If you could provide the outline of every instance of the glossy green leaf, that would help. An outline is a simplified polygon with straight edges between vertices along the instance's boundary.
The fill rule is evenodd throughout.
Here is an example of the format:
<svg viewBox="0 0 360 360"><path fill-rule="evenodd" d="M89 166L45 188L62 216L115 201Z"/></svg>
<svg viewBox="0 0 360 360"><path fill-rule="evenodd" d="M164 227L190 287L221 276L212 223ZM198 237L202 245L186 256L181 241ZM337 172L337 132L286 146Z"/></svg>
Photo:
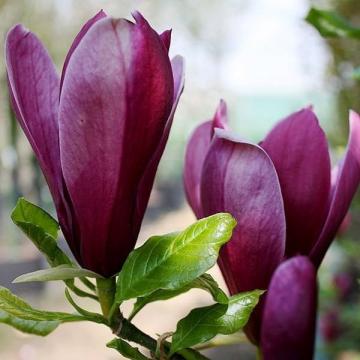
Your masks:
<svg viewBox="0 0 360 360"><path fill-rule="evenodd" d="M116 300L118 304L127 299L146 296L160 289L173 290L180 289L194 280L204 273L216 263L220 247L230 239L236 222L230 214L220 213L198 221L182 232L152 237L142 246L134 250L127 259L119 275L117 283Z"/></svg>
<svg viewBox="0 0 360 360"><path fill-rule="evenodd" d="M11 215L13 221L28 237L38 249L46 258L51 267L56 267L62 265L73 265L73 262L69 258L58 246L56 241L58 234L59 226L55 219L39 207L29 202L25 198L20 198L18 201L16 206ZM66 285L75 293L79 296L97 299L96 295L84 291L76 287L73 279L65 280ZM79 279L94 292L94 289L89 283L86 278Z"/></svg>
<svg viewBox="0 0 360 360"><path fill-rule="evenodd" d="M7 289L3 287L0 287L0 310L5 312L17 318L26 320L39 321L53 321L62 323L65 322L82 321L87 319L81 315L71 314L60 312L54 312L38 310L31 307L30 305L20 298L13 294Z"/></svg>
<svg viewBox="0 0 360 360"><path fill-rule="evenodd" d="M20 198L18 201L16 206L11 215L13 222L22 230L38 249L41 252L46 256L48 263L52 266L58 266L64 264L72 264L71 260L68 257L58 246L56 241L58 234L59 226L55 219L39 207L29 202L25 198Z"/></svg>
<svg viewBox="0 0 360 360"><path fill-rule="evenodd" d="M179 350L199 344L208 341L219 333L219 327L216 320L220 319L226 312L229 305L221 304L216 304L208 306L194 309L184 318L179 321L175 332L173 335L171 349L171 354Z"/></svg>
<svg viewBox="0 0 360 360"><path fill-rule="evenodd" d="M24 274L18 277L13 281L14 283L35 282L42 282L51 281L66 280L84 277L97 278L101 278L102 276L89 270L67 265L60 265L53 268L46 269Z"/></svg>
<svg viewBox="0 0 360 360"><path fill-rule="evenodd" d="M241 329L246 325L253 310L258 303L260 296L266 291L262 290L253 290L255 291L246 292L235 295L229 298L229 303L228 308L226 312L217 322L219 329L219 333L225 335L233 334Z"/></svg>
<svg viewBox="0 0 360 360"><path fill-rule="evenodd" d="M59 229L59 225L55 219L41 208L31 203L24 198L19 198L15 208L12 213L12 217L14 221L18 221L24 223L29 223L39 227L47 233L54 238L57 238Z"/></svg>
<svg viewBox="0 0 360 360"><path fill-rule="evenodd" d="M116 350L123 356L128 359L137 360L149 360L151 359L147 357L142 354L138 349L138 348L133 347L123 340L118 338L116 338L107 344L107 347L112 348Z"/></svg>
<svg viewBox="0 0 360 360"><path fill-rule="evenodd" d="M352 26L347 20L338 14L332 11L328 11L320 10L312 8L309 12L306 18L306 21L315 27L323 37L338 37L355 38L360 39L360 28Z"/></svg>
<svg viewBox="0 0 360 360"><path fill-rule="evenodd" d="M215 301L222 304L227 304L229 300L227 296L219 286L212 276L209 274L203 274L203 275L196 279L195 279L193 283L196 288L202 289L209 292L214 300Z"/></svg>
<svg viewBox="0 0 360 360"><path fill-rule="evenodd" d="M241 293L231 297L230 296L228 305L222 304L217 304L192 310L187 316L179 321L175 332L172 338L171 353L177 352L178 350L190 347L207 341L219 334L227 335L238 331L245 326L254 308L258 303L260 297L264 291L259 290L255 290L250 292Z"/></svg>
<svg viewBox="0 0 360 360"><path fill-rule="evenodd" d="M173 290L167 290L161 289L154 292L147 296L143 297L139 297L134 305L130 318L132 319L143 307L152 302L159 301L164 301L182 294L185 293L194 288L202 289L203 290L208 291L216 302L221 303L227 304L228 300L227 296L219 287L216 281L208 274L204 274L190 283L179 289Z"/></svg>
<svg viewBox="0 0 360 360"><path fill-rule="evenodd" d="M48 321L28 320L19 318L12 315L4 311L0 310L0 323L3 323L9 325L18 330L25 333L41 336L46 336L57 328L60 323L59 321Z"/></svg>

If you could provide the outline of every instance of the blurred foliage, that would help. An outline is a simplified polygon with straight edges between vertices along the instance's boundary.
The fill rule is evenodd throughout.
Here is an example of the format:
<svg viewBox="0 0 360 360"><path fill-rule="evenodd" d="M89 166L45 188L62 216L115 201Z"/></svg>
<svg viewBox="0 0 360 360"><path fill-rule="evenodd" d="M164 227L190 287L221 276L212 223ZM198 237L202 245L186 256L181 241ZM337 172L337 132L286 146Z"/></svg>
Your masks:
<svg viewBox="0 0 360 360"><path fill-rule="evenodd" d="M335 89L337 102L337 123L332 135L331 140L334 145L343 145L346 141L348 130L348 113L350 108L360 112L360 82L354 79L353 72L360 64L360 41L356 39L346 38L327 38L325 41L330 51L332 62L329 68L329 74L330 82ZM310 3L315 7L332 11L347 19L353 26L360 27L360 8L358 0L314 0Z"/></svg>
<svg viewBox="0 0 360 360"><path fill-rule="evenodd" d="M360 28L353 26L348 20L337 13L333 11L319 10L321 9L311 8L306 18L306 20L316 28L323 37L334 38L341 37L345 38L349 38L360 39Z"/></svg>
<svg viewBox="0 0 360 360"><path fill-rule="evenodd" d="M358 193L351 210L351 225L348 231L339 238L330 256L330 264L321 273L320 282L321 288L320 307L321 311L319 325L323 341L321 346L329 358L339 358L352 349L354 358L360 358L360 287L358 281L360 277L360 244L359 240L360 226L360 197ZM334 145L343 145L346 141L348 130L348 112L350 108L360 112L360 82L356 76L360 63L360 41L355 30L360 27L360 8L358 0L318 0L310 3L320 9L330 11L323 14L329 22L329 31L320 31L324 37L332 58L328 75L336 91L337 111L337 125L331 139ZM316 12L311 12L309 21L317 27L321 26L316 18ZM331 23L341 27L344 31L331 31Z"/></svg>
<svg viewBox="0 0 360 360"><path fill-rule="evenodd" d="M326 266L320 273L320 286L321 290L320 297L320 307L319 328L322 341L320 347L323 353L327 354L329 358L336 358L345 351L351 350L357 352L360 357L360 288L358 281L360 270L360 243L354 240L354 236L353 232L358 230L358 224L354 223L347 234L339 238L329 257L333 257L331 266Z"/></svg>

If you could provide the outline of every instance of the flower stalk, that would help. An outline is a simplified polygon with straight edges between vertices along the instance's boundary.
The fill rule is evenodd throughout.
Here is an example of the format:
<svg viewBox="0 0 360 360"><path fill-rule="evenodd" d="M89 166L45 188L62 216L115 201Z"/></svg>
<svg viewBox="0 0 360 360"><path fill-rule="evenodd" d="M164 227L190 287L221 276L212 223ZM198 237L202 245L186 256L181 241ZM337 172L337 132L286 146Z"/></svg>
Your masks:
<svg viewBox="0 0 360 360"><path fill-rule="evenodd" d="M116 279L114 278L98 278L97 280L96 278L97 290L98 296L102 312L105 318L109 320L110 310L111 309L114 302L115 295L116 289Z"/></svg>
<svg viewBox="0 0 360 360"><path fill-rule="evenodd" d="M114 334L123 339L124 340L130 341L142 346L149 350L150 352L155 354L157 347L157 341L153 338L142 331L129 321L121 316L117 316L115 321L112 327ZM183 356L179 354L175 354L170 358L173 360L186 360Z"/></svg>
<svg viewBox="0 0 360 360"><path fill-rule="evenodd" d="M128 320L124 318L118 308L115 312L112 310L114 302L116 289L116 280L113 276L112 278L100 278L96 279L97 292L103 316L108 320L113 333L124 340L130 341L142 346L155 353L157 348L157 341L139 329ZM175 360L183 360L184 358L180 355L176 354L171 358Z"/></svg>

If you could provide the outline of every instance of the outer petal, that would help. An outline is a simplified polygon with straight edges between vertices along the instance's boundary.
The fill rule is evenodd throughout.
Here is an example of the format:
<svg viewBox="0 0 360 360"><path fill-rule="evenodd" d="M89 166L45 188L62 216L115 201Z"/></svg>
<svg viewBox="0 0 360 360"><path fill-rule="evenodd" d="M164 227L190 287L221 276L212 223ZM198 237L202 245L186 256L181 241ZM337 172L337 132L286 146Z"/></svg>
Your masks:
<svg viewBox="0 0 360 360"><path fill-rule="evenodd" d="M86 34L72 55L65 76L60 102L60 146L62 166L65 180L78 215L81 238L81 249L82 265L105 276L112 275L120 270L124 260L135 245L139 229L136 214L137 191L145 169L150 161L160 141L173 104L173 80L170 62L160 37L139 14L136 14L136 24L121 19L117 20L107 18L97 21Z"/></svg>
<svg viewBox="0 0 360 360"><path fill-rule="evenodd" d="M227 114L226 103L222 100L221 100L213 119L198 126L193 133L187 145L186 149L184 165L184 177L183 177L185 192L187 200L197 218L203 218L202 206L200 198L200 184L202 168L206 155L209 149L214 132L214 128L227 128Z"/></svg>
<svg viewBox="0 0 360 360"><path fill-rule="evenodd" d="M203 163L210 146L212 129L212 121L208 121L203 123L197 127L191 136L186 148L183 177L185 193L187 200L195 215L198 219L203 217L202 206L200 196L200 184L202 168Z"/></svg>
<svg viewBox="0 0 360 360"><path fill-rule="evenodd" d="M317 302L317 293L316 270L308 258L301 256L297 256L283 263L276 271L271 281L267 294L263 316L261 336L261 348L264 360L285 360L292 359L297 360L312 359L314 351L315 330Z"/></svg>
<svg viewBox="0 0 360 360"><path fill-rule="evenodd" d="M216 130L216 135L205 159L201 179L201 198L205 216L223 211L231 213L238 222L231 240L222 248L219 263L227 284L232 294L255 289L266 289L272 274L275 269L283 259L285 246L285 219L280 187L274 166L265 152L258 146L244 142L238 142L230 138L229 134L222 130Z"/></svg>
<svg viewBox="0 0 360 360"><path fill-rule="evenodd" d="M58 184L61 178L60 156L59 149L57 116L58 106L59 80L52 62L46 50L36 36L25 29L21 25L17 25L9 31L6 41L6 62L10 89L13 105L19 122L30 142L38 159L52 191L56 198L60 197L58 193Z"/></svg>
<svg viewBox="0 0 360 360"><path fill-rule="evenodd" d="M272 159L278 174L284 201L287 229L286 256L292 256L298 254L308 254L319 235L325 219L328 206L328 201L330 190L330 162L327 141L315 115L309 107L293 114L281 122L270 132L261 145Z"/></svg>
<svg viewBox="0 0 360 360"><path fill-rule="evenodd" d="M352 111L350 114L350 131L347 151L343 160L339 168L339 172L330 203L330 209L324 226L318 240L311 252L310 257L316 266L319 267L329 247L348 211L352 199L358 187L360 180L360 116L356 113Z"/></svg>
<svg viewBox="0 0 360 360"><path fill-rule="evenodd" d="M9 31L6 41L6 63L12 104L18 120L36 155L53 197L62 229L75 256L78 256L78 249L74 239L74 227L70 203L67 198L67 192L63 182L60 160L58 125L57 117L58 111L59 87L59 79L53 64L46 50L36 36L19 25Z"/></svg>
<svg viewBox="0 0 360 360"><path fill-rule="evenodd" d="M136 219L139 223L138 226L140 227L143 216L145 212L153 185L154 180L158 165L165 148L169 135L176 109L184 88L184 60L181 56L177 56L171 61L174 81L174 100L170 115L167 121L160 141L145 171L139 187L137 201Z"/></svg>
<svg viewBox="0 0 360 360"><path fill-rule="evenodd" d="M91 27L99 20L107 16L105 12L101 9L96 15L87 21L81 29L80 31L75 38L68 52L64 62L61 78L60 88L61 90L62 86L67 66L70 59L73 53L81 41L82 39Z"/></svg>

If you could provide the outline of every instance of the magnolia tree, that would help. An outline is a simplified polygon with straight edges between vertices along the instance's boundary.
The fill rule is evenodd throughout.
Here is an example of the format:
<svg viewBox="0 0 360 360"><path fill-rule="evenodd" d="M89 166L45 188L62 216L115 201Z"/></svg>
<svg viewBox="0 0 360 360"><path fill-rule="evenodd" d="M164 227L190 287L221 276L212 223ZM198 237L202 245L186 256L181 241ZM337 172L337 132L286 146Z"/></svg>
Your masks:
<svg viewBox="0 0 360 360"><path fill-rule="evenodd" d="M311 359L314 351L317 296L317 270L349 207L360 180L360 116L351 111L349 143L343 160L332 174L327 141L311 108L304 109L279 122L260 144L253 144L234 135L227 125L226 103L222 100L213 119L202 124L195 130L187 146L184 173L184 181L187 198L198 220L183 231L152 237L141 247L134 249L159 162L166 144L176 108L184 86L183 59L179 56L169 60L171 32L157 33L139 13L134 13L135 22L111 18L101 11L84 25L71 46L59 77L48 54L37 37L19 24L9 31L6 41L6 64L12 104L18 120L34 151L53 197L58 220L22 198L12 213L12 219L47 259L51 268L20 276L15 282L44 281L65 281L65 297L74 308L74 313L51 312L35 309L5 288L0 288L0 321L28 333L45 336L55 330L62 322L89 321L109 327L115 336L107 345L129 359L207 359L197 349L206 347L214 336L235 334L243 329L264 359ZM212 296L213 304L191 310L188 315L178 321L176 330L154 338L137 328L131 321L150 302L173 298L193 288L203 289ZM230 293L229 297L207 272L217 261L220 250L219 264ZM82 308L77 301L81 297L90 298L99 303L99 313L94 313ZM56 245L60 228L76 260L72 260ZM136 299L131 314L126 319L121 310L123 302Z"/></svg>

